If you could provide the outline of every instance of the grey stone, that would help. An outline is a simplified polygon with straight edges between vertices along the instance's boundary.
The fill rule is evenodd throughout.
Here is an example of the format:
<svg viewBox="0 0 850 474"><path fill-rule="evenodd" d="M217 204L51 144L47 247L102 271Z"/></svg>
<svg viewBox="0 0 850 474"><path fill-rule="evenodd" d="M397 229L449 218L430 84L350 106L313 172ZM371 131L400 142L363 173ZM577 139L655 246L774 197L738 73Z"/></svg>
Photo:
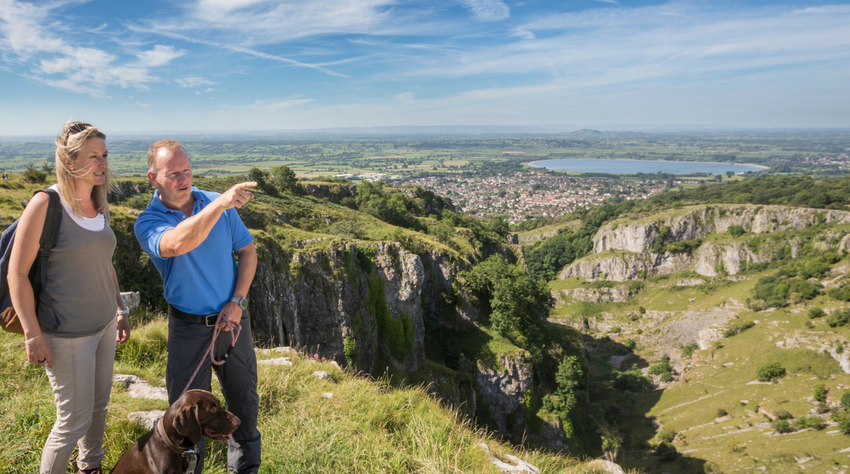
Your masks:
<svg viewBox="0 0 850 474"><path fill-rule="evenodd" d="M164 416L165 412L164 410L156 410L152 411L148 411L132 412L127 415L129 420L143 425L148 430L152 430L160 419Z"/></svg>
<svg viewBox="0 0 850 474"><path fill-rule="evenodd" d="M168 401L168 397L166 389L162 387L153 387L148 382L141 378L133 375L113 374L113 383L117 383L123 385L128 395L133 398L152 399Z"/></svg>

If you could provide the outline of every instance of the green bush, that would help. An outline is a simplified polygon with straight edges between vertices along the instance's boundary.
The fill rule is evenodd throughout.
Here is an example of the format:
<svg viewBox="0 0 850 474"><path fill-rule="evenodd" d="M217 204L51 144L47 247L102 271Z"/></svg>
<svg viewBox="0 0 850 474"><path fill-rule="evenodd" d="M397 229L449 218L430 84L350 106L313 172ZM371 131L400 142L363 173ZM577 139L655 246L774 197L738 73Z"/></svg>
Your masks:
<svg viewBox="0 0 850 474"><path fill-rule="evenodd" d="M671 461L677 459L680 455L674 445L670 443L662 442L656 447L655 452L662 460L667 461Z"/></svg>
<svg viewBox="0 0 850 474"><path fill-rule="evenodd" d="M32 166L28 165L25 170L23 174L23 178L25 182L29 183L38 184L44 184L47 178L47 173L43 172Z"/></svg>
<svg viewBox="0 0 850 474"><path fill-rule="evenodd" d="M628 339L624 342L624 346L630 351L632 351L636 348L637 344L633 339Z"/></svg>
<svg viewBox="0 0 850 474"><path fill-rule="evenodd" d="M794 431L794 430L789 422L785 420L780 420L773 423L773 427L776 432L781 433L788 433Z"/></svg>
<svg viewBox="0 0 850 474"><path fill-rule="evenodd" d="M728 415L728 413L725 409L721 408L719 408L716 413L715 416L715 418L720 418L724 417Z"/></svg>
<svg viewBox="0 0 850 474"><path fill-rule="evenodd" d="M814 387L814 399L819 402L825 402L827 398L827 391L825 385L819 384Z"/></svg>
<svg viewBox="0 0 850 474"><path fill-rule="evenodd" d="M845 418L845 419L839 422L838 425L840 431L845 435L850 435L850 418Z"/></svg>
<svg viewBox="0 0 850 474"><path fill-rule="evenodd" d="M827 324L831 327L837 327L846 325L849 320L850 322L850 310L840 311L842 310L833 311L827 319Z"/></svg>
<svg viewBox="0 0 850 474"><path fill-rule="evenodd" d="M815 319L820 318L826 315L826 314L822 308L818 307L813 307L808 311L808 315L810 319Z"/></svg>
<svg viewBox="0 0 850 474"><path fill-rule="evenodd" d="M792 419L793 415L788 411L784 409L779 409L775 410L774 414L777 418L781 420L785 420Z"/></svg>
<svg viewBox="0 0 850 474"><path fill-rule="evenodd" d="M745 234L747 232L746 231L742 226L738 225L731 225L728 229L729 234L733 236L735 238L739 237Z"/></svg>
<svg viewBox="0 0 850 474"><path fill-rule="evenodd" d="M676 432L670 429L665 428L660 431L657 435L657 437L661 442L672 443L676 435Z"/></svg>
<svg viewBox="0 0 850 474"><path fill-rule="evenodd" d="M826 422L822 418L814 416L809 417L803 417L799 418L795 424L795 429L806 429L808 428L816 430L821 430L826 426Z"/></svg>
<svg viewBox="0 0 850 474"><path fill-rule="evenodd" d="M634 393L651 389L654 386L651 380L643 376L640 369L634 364L629 371L621 372L617 370L612 370L611 374L613 381L613 386L616 390L633 392Z"/></svg>
<svg viewBox="0 0 850 474"><path fill-rule="evenodd" d="M696 343L690 343L683 346L682 349L683 358L690 359L693 355L694 352L699 349L699 345Z"/></svg>
<svg viewBox="0 0 850 474"><path fill-rule="evenodd" d="M841 401L841 406L846 409L850 409L850 391L846 391L842 394Z"/></svg>
<svg viewBox="0 0 850 474"><path fill-rule="evenodd" d="M732 322L730 327L725 331L724 336L728 338L732 337L745 331L746 330L755 326L754 322L750 320L741 320L737 319Z"/></svg>
<svg viewBox="0 0 850 474"><path fill-rule="evenodd" d="M768 382L784 377L786 374L786 369L782 365L777 362L773 362L765 365L758 369L757 374L758 380L764 382Z"/></svg>

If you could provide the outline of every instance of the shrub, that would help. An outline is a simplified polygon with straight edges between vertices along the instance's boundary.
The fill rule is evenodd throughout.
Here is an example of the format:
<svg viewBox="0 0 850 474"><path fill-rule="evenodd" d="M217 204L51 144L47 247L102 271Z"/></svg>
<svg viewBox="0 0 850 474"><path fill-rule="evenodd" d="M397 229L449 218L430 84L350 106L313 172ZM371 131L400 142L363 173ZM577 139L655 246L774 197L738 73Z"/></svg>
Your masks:
<svg viewBox="0 0 850 474"><path fill-rule="evenodd" d="M672 382L674 379L671 372L666 372L662 374L661 373L660 380L662 382L666 382L664 383Z"/></svg>
<svg viewBox="0 0 850 474"><path fill-rule="evenodd" d="M746 233L746 231L742 226L738 225L731 225L728 229L729 234L733 236L735 238L739 237Z"/></svg>
<svg viewBox="0 0 850 474"><path fill-rule="evenodd" d="M625 347L630 351L632 351L636 348L637 344L634 340L630 339L627 339L624 343Z"/></svg>
<svg viewBox="0 0 850 474"><path fill-rule="evenodd" d="M846 325L849 320L850 322L850 310L844 311L837 310L833 311L827 319L827 324L831 327L837 327Z"/></svg>
<svg viewBox="0 0 850 474"><path fill-rule="evenodd" d="M788 421L784 420L780 420L773 423L773 427L776 432L781 433L788 433L794 431L791 425Z"/></svg>
<svg viewBox="0 0 850 474"><path fill-rule="evenodd" d="M757 374L758 380L764 382L768 382L784 377L786 374L786 369L782 365L777 362L773 362L765 365L758 369Z"/></svg>
<svg viewBox="0 0 850 474"><path fill-rule="evenodd" d="M825 385L819 384L814 387L814 399L819 402L825 402L827 398L827 391Z"/></svg>
<svg viewBox="0 0 850 474"><path fill-rule="evenodd" d="M786 420L791 419L794 417L791 413L784 409L777 409L774 413L774 414L777 418L781 420Z"/></svg>
<svg viewBox="0 0 850 474"><path fill-rule="evenodd" d="M672 443L676 435L675 431L665 428L658 433L657 437L660 441L668 443Z"/></svg>
<svg viewBox="0 0 850 474"><path fill-rule="evenodd" d="M651 380L643 376L640 369L634 364L631 369L631 370L623 372L612 370L611 374L613 381L613 387L617 390L623 391L638 392L651 389L653 385Z"/></svg>
<svg viewBox="0 0 850 474"><path fill-rule="evenodd" d="M23 179L28 183L41 184L45 182L47 178L47 173L39 170L31 165L28 165L25 170L23 174Z"/></svg>
<svg viewBox="0 0 850 474"><path fill-rule="evenodd" d="M845 419L839 422L838 426L840 431L845 435L850 435L850 418L845 418Z"/></svg>
<svg viewBox="0 0 850 474"><path fill-rule="evenodd" d="M799 418L795 424L796 429L805 429L810 428L815 430L819 430L823 429L826 425L825 421L819 417L814 416L810 417L803 417Z"/></svg>
<svg viewBox="0 0 850 474"><path fill-rule="evenodd" d="M810 319L815 319L820 318L826 315L826 314L822 308L818 307L814 307L809 310L808 315Z"/></svg>
<svg viewBox="0 0 850 474"><path fill-rule="evenodd" d="M715 418L720 418L724 417L728 415L728 413L725 409L721 408L719 408L716 413L715 416L716 414Z"/></svg>
<svg viewBox="0 0 850 474"><path fill-rule="evenodd" d="M662 442L656 447L655 451L656 455L660 456L662 460L667 461L671 461L677 459L680 455L676 449L674 445L666 442Z"/></svg>
<svg viewBox="0 0 850 474"><path fill-rule="evenodd" d="M690 343L688 344L683 346L682 349L683 358L684 358L688 359L692 357L694 352L699 349L699 345L696 343Z"/></svg>
<svg viewBox="0 0 850 474"><path fill-rule="evenodd" d="M754 322L750 320L735 320L730 327L726 330L724 334L726 338L732 337L745 331L746 330L755 326Z"/></svg>
<svg viewBox="0 0 850 474"><path fill-rule="evenodd" d="M842 394L841 401L841 406L846 409L850 409L850 391L846 391Z"/></svg>

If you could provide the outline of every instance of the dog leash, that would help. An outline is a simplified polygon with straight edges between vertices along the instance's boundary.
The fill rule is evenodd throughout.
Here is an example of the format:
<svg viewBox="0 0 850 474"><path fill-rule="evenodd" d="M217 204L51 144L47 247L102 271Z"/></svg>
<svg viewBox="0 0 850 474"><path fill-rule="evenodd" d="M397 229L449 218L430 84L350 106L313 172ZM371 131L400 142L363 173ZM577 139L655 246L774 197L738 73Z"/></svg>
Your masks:
<svg viewBox="0 0 850 474"><path fill-rule="evenodd" d="M222 329L220 323L224 322L226 326L230 328L233 333L232 339L231 348L235 346L241 331L241 324L232 322L225 318L223 314L219 313L218 317L215 324L215 328L212 340L209 348L204 354L201 360L180 396L182 397L188 390L206 359L208 354L213 365L221 365L225 363L226 357L220 361L216 361L214 354L215 343Z"/></svg>

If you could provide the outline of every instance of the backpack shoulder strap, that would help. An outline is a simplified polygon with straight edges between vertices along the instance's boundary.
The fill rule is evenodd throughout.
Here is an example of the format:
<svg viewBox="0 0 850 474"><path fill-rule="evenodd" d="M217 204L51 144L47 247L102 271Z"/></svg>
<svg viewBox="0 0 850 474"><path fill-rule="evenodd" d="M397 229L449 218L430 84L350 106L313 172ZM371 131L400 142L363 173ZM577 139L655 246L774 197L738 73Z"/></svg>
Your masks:
<svg viewBox="0 0 850 474"><path fill-rule="evenodd" d="M60 197L57 191L49 188L42 190L38 190L34 193L45 192L49 197L49 202L45 221L40 240L39 256L40 260L40 267L39 271L42 289L46 286L47 274L47 269L50 253L53 247L57 244L60 231L62 217L62 213Z"/></svg>
<svg viewBox="0 0 850 474"><path fill-rule="evenodd" d="M49 189L38 190L33 193L43 192L47 194L49 198L48 208L42 233L40 240L40 249L45 250L49 253L50 249L54 247L58 241L58 237L61 225L62 215L60 196L56 190L48 188Z"/></svg>

